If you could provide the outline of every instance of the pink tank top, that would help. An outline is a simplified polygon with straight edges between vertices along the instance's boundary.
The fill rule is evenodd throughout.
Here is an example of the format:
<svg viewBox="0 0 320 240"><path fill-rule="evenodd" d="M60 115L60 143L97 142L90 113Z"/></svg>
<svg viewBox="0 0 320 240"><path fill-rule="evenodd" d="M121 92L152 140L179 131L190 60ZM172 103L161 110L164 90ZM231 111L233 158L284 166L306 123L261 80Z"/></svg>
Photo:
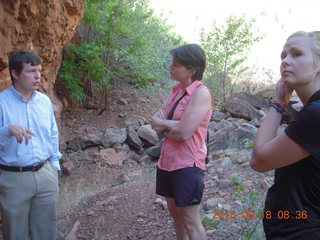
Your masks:
<svg viewBox="0 0 320 240"><path fill-rule="evenodd" d="M205 143L207 132L208 126L212 113L211 107L198 127L190 138L184 141L175 141L168 138L165 138L162 145L160 158L158 162L158 168L168 171L172 171L188 167L193 167L195 163L195 165L202 170L206 170L205 161L207 150ZM202 87L207 89L211 94L211 91L197 80L190 85L184 90L188 93L182 98L177 106L172 119L175 120L180 120L190 100L191 95L198 87ZM169 113L174 104L173 99L182 86L183 85L179 84L173 87L171 95L169 96L168 103L165 109L166 117Z"/></svg>

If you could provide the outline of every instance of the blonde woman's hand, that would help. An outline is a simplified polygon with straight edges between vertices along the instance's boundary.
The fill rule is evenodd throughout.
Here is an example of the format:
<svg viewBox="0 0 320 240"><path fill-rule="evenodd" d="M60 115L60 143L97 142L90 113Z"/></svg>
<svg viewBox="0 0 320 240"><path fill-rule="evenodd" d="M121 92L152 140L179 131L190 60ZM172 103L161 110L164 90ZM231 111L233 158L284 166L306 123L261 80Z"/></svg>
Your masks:
<svg viewBox="0 0 320 240"><path fill-rule="evenodd" d="M276 86L275 95L275 100L282 104L287 105L289 103L290 99L291 96L294 90L294 89L286 85L282 79L281 79L277 82Z"/></svg>

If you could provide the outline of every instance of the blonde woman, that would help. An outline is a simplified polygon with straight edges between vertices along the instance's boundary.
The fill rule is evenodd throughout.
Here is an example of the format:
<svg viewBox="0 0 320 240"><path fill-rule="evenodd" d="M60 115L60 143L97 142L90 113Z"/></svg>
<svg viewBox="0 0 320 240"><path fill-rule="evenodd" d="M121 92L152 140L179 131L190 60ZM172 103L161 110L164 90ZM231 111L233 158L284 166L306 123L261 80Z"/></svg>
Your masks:
<svg viewBox="0 0 320 240"><path fill-rule="evenodd" d="M274 100L270 102L270 107L256 137L250 164L253 169L260 172L265 172L275 169L274 185L268 190L263 218L266 239L307 240L320 239L320 32L296 32L287 39L281 54L282 61L280 66L281 78L277 83ZM286 105L293 91L297 93L304 106L295 118L280 136L276 134Z"/></svg>

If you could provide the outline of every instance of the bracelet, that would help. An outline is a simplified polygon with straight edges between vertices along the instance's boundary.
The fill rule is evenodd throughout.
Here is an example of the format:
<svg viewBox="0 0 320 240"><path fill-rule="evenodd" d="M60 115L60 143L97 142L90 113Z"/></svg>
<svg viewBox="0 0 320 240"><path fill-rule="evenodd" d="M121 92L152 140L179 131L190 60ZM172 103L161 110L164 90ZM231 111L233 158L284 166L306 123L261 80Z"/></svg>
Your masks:
<svg viewBox="0 0 320 240"><path fill-rule="evenodd" d="M281 110L277 105L273 104L269 104L269 107L271 107L275 108L278 113L282 114L285 112Z"/></svg>
<svg viewBox="0 0 320 240"><path fill-rule="evenodd" d="M286 112L285 106L277 101L272 99L270 100L269 101L269 106L271 106L275 108L278 112L282 114Z"/></svg>

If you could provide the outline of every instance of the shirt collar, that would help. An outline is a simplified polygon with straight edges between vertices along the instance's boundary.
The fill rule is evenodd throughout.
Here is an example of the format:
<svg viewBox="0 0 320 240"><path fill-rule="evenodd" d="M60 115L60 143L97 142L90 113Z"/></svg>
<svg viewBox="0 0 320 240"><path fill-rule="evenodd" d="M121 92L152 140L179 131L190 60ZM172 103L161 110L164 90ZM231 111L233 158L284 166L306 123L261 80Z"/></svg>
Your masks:
<svg viewBox="0 0 320 240"><path fill-rule="evenodd" d="M20 100L24 102L27 102L25 101L24 101L23 97L20 92L16 90L13 84L11 84L9 88L15 97ZM35 95L35 91L33 91L31 96L29 100L29 101L32 100Z"/></svg>
<svg viewBox="0 0 320 240"><path fill-rule="evenodd" d="M189 95L191 95L193 91L197 88L200 82L199 80L196 80L192 82L185 90L188 94ZM181 89L182 88L182 84L181 83L173 87L173 93L175 93Z"/></svg>

